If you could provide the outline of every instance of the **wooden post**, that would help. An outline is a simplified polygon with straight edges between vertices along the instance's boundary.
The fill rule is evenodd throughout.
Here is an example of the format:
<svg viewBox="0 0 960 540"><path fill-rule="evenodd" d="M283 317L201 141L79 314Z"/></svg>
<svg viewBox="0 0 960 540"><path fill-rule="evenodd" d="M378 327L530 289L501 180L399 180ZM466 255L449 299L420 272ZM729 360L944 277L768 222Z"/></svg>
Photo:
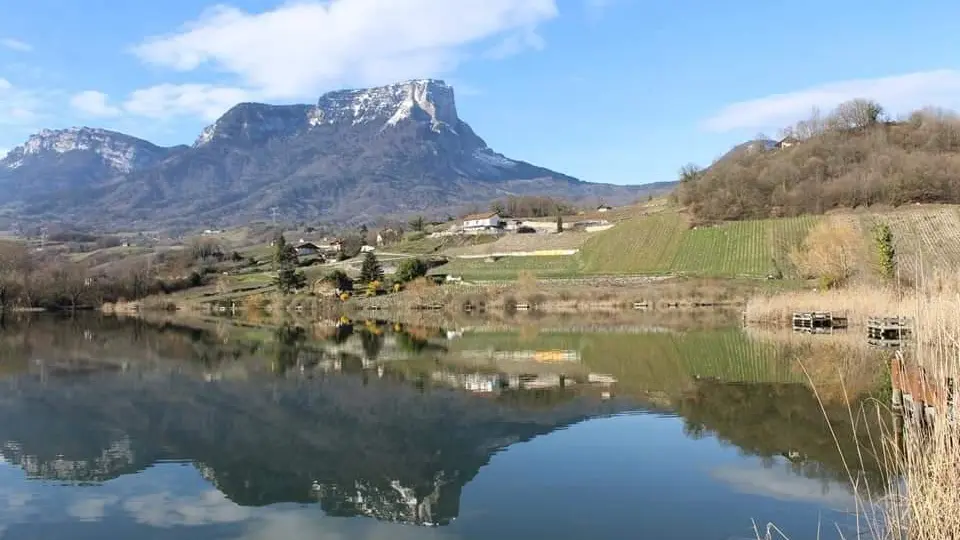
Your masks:
<svg viewBox="0 0 960 540"><path fill-rule="evenodd" d="M902 359L899 355L895 355L890 361L891 397L891 405L894 411L902 411L904 403L903 394L903 390L900 385L903 371L903 366Z"/></svg>

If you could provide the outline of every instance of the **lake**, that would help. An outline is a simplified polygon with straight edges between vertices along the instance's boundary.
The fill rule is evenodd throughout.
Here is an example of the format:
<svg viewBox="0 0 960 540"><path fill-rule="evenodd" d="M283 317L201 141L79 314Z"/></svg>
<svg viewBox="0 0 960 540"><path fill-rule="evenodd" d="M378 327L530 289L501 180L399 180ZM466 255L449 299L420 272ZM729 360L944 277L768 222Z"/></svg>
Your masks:
<svg viewBox="0 0 960 540"><path fill-rule="evenodd" d="M754 539L753 524L774 523L794 540L817 537L818 523L828 539L853 526L854 500L840 451L851 457L857 436L835 388L824 382L824 407L840 438L839 450L807 380L851 360L844 343L810 342L746 334L737 327L688 328L619 327L605 331L508 324L440 329L373 321L268 325L205 318L180 324L87 316L75 318L44 317L2 321L0 349L0 539L309 539ZM863 382L850 377L855 399L883 390L875 377L881 361L864 353L864 361L878 363ZM868 466L856 473L876 486L885 484L881 472Z"/></svg>

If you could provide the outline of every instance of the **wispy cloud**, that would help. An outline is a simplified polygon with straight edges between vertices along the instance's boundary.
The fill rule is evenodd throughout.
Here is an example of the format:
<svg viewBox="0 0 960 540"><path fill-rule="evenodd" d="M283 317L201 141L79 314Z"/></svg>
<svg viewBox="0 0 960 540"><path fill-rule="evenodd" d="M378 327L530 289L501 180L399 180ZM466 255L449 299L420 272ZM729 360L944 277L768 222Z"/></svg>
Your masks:
<svg viewBox="0 0 960 540"><path fill-rule="evenodd" d="M121 114L121 110L117 107L109 104L107 95L97 91L89 90L73 95L70 100L70 105L83 115L95 117L114 117Z"/></svg>
<svg viewBox="0 0 960 540"><path fill-rule="evenodd" d="M726 483L740 492L764 496L784 500L792 500L817 503L839 510L852 509L855 503L854 497L846 490L846 486L837 482L824 483L820 480L803 477L787 470L781 462L777 468L759 468L743 466L724 466L710 471L711 476Z"/></svg>
<svg viewBox="0 0 960 540"><path fill-rule="evenodd" d="M485 56L489 58L498 60L516 55L526 50L542 50L545 46L545 41L534 29L530 28L512 33L504 37L497 43L486 51Z"/></svg>
<svg viewBox="0 0 960 540"><path fill-rule="evenodd" d="M12 38L0 38L0 45L8 49L20 52L29 52L33 50L33 46L30 44L20 40Z"/></svg>
<svg viewBox="0 0 960 540"><path fill-rule="evenodd" d="M124 110L130 113L156 119L164 119L183 115L198 116L206 120L215 120L232 106L244 101L251 101L258 97L254 92L243 88L200 84L186 84L180 85L164 84L134 91L123 104Z"/></svg>
<svg viewBox="0 0 960 540"><path fill-rule="evenodd" d="M386 83L404 79L434 76L452 71L470 54L469 48L479 46L483 50L498 46L510 52L543 45L535 37L537 27L559 15L555 0L411 0L404 2L393 0L301 0L261 13L250 13L232 7L220 6L208 11L173 34L150 38L133 48L133 53L146 63L186 72L208 65L237 77L243 88L270 98L300 98L338 87Z"/></svg>
<svg viewBox="0 0 960 540"><path fill-rule="evenodd" d="M0 78L0 125L24 125L34 122L38 117L44 102L39 92L17 87L5 79Z"/></svg>
<svg viewBox="0 0 960 540"><path fill-rule="evenodd" d="M772 95L730 104L703 122L702 127L708 131L724 132L742 129L774 129L786 126L806 117L815 106L826 111L845 101L858 98L866 98L878 101L893 115L932 105L948 108L960 108L960 70L945 69L869 79L859 79L827 83L792 92Z"/></svg>
<svg viewBox="0 0 960 540"><path fill-rule="evenodd" d="M107 508L114 505L119 501L119 497L112 495L106 496L93 496L81 498L72 502L66 509L67 515L81 521L98 521L104 518L107 512Z"/></svg>
<svg viewBox="0 0 960 540"><path fill-rule="evenodd" d="M168 528L178 526L194 526L223 523L235 523L245 521L251 516L252 512L249 508L242 507L232 502L217 490L210 490L195 496L180 496L164 493L134 496L122 502L122 506L137 522L155 527Z"/></svg>

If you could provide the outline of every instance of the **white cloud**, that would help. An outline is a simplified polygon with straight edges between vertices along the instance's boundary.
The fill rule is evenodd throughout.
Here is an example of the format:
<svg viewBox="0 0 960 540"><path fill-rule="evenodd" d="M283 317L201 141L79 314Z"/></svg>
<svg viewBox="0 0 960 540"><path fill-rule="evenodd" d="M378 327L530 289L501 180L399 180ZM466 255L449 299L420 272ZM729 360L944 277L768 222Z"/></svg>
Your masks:
<svg viewBox="0 0 960 540"><path fill-rule="evenodd" d="M873 99L882 104L890 113L897 114L931 105L952 108L960 107L960 70L943 69L932 71L869 79L860 79L828 83L797 91L734 103L725 107L703 122L703 129L715 132L725 132L740 129L767 129L784 127L808 116L815 106L826 111L845 101L857 98Z"/></svg>
<svg viewBox="0 0 960 540"><path fill-rule="evenodd" d="M838 510L852 510L856 502L854 496L847 490L845 485L830 480L826 481L803 477L782 468L752 468L744 466L723 466L710 471L711 476L726 483L739 492L764 496L782 500L791 500L815 503Z"/></svg>
<svg viewBox="0 0 960 540"><path fill-rule="evenodd" d="M69 505L66 511L68 515L81 521L100 521L106 514L106 508L117 503L119 498L115 496L105 496L101 497L95 496L78 499Z"/></svg>
<svg viewBox="0 0 960 540"><path fill-rule="evenodd" d="M0 148L0 160L1 160L6 157L6 156L9 152L10 148ZM3 463L4 461L2 457L0 457L0 463Z"/></svg>
<svg viewBox="0 0 960 540"><path fill-rule="evenodd" d="M44 102L38 92L31 91L17 87L5 79L0 78L0 125L23 125L35 121Z"/></svg>
<svg viewBox="0 0 960 540"><path fill-rule="evenodd" d="M0 40L0 44L4 47L15 51L22 52L29 52L33 50L33 46L30 44L23 41L12 38L4 38Z"/></svg>
<svg viewBox="0 0 960 540"><path fill-rule="evenodd" d="M155 527L194 526L224 523L233 523L245 521L251 517L252 513L251 509L237 505L216 490L209 490L197 496L176 496L166 493L135 496L124 501L122 506L137 522Z"/></svg>
<svg viewBox="0 0 960 540"><path fill-rule="evenodd" d="M188 84L180 85L164 84L134 91L123 104L124 110L130 113L151 118L162 119L179 115L198 116L206 120L214 120L223 114L226 110L240 102L253 100L256 96L253 92L241 88L199 84Z"/></svg>
<svg viewBox="0 0 960 540"><path fill-rule="evenodd" d="M506 36L498 43L492 47L486 52L486 56L493 59L501 59L518 54L528 49L541 50L545 47L545 43L542 37L532 29L528 29L516 32Z"/></svg>
<svg viewBox="0 0 960 540"><path fill-rule="evenodd" d="M331 540L456 540L460 535L448 529L409 526L367 519L344 519L328 517L312 508L307 508L296 511L276 510L262 512L259 519L252 522L245 532L240 535L239 540L271 540L275 539L294 540L322 539Z"/></svg>
<svg viewBox="0 0 960 540"><path fill-rule="evenodd" d="M88 90L77 94L71 97L70 102L71 106L83 114L98 117L111 117L121 115L121 110L117 107L108 104L108 96L104 93L92 90Z"/></svg>
<svg viewBox="0 0 960 540"><path fill-rule="evenodd" d="M267 98L300 98L338 87L381 84L403 79L433 76L450 71L471 54L470 46L490 47L494 43L514 51L543 45L535 29L558 14L555 0L337 0L328 1L306 0L284 5L271 11L253 14L226 5L213 8L175 34L151 38L136 46L132 51L145 62L182 71L192 71L206 65L237 76L244 86Z"/></svg>

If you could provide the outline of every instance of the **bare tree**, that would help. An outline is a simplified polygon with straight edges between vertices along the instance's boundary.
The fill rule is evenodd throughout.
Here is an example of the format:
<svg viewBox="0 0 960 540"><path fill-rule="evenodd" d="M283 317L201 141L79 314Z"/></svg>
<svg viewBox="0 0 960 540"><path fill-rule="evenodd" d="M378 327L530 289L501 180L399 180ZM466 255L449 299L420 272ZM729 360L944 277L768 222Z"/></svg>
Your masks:
<svg viewBox="0 0 960 540"><path fill-rule="evenodd" d="M826 124L818 107L813 107L808 118L800 121L791 128L791 135L801 140L806 140L822 134L826 129Z"/></svg>
<svg viewBox="0 0 960 540"><path fill-rule="evenodd" d="M86 268L77 263L71 262L66 262L53 267L50 273L52 289L59 292L70 304L71 309L75 310L80 303L80 301L88 289L87 282L87 273Z"/></svg>
<svg viewBox="0 0 960 540"><path fill-rule="evenodd" d="M855 99L839 105L831 116L831 120L840 128L853 129L865 129L879 123L883 119L884 109L880 104L874 101L865 99Z"/></svg>
<svg viewBox="0 0 960 540"><path fill-rule="evenodd" d="M695 164L689 163L680 168L679 175L680 183L690 182L696 180L701 176L703 172L701 168Z"/></svg>
<svg viewBox="0 0 960 540"><path fill-rule="evenodd" d="M0 243L0 310L8 306L13 300L12 296L14 291L20 282L20 272L28 266L25 261L29 259L30 255L26 247L18 242L5 241Z"/></svg>

